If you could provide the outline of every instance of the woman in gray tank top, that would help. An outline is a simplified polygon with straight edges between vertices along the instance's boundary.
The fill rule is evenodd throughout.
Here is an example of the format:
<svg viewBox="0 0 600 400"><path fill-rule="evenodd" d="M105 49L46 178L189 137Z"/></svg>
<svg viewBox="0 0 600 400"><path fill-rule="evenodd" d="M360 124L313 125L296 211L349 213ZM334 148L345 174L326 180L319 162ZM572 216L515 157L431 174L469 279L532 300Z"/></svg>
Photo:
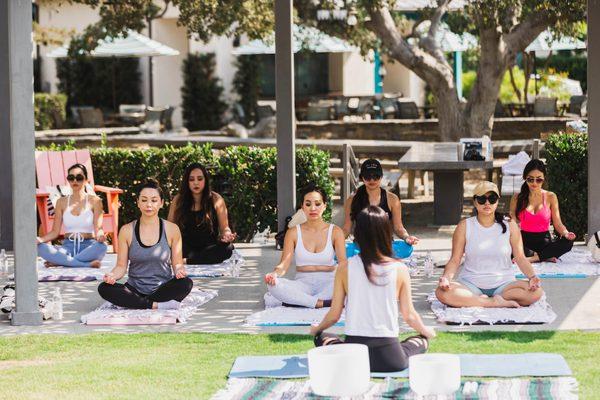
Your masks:
<svg viewBox="0 0 600 400"><path fill-rule="evenodd" d="M182 242L178 225L158 218L158 212L164 203L162 191L155 181L147 181L137 192L137 201L141 214L140 218L122 227L118 235L119 245L117 263L113 270L105 275L98 289L102 298L118 306L135 309L174 309L179 307L180 303L191 291L193 282L187 275L182 258ZM124 284L116 282L124 276L128 271L128 281Z"/></svg>

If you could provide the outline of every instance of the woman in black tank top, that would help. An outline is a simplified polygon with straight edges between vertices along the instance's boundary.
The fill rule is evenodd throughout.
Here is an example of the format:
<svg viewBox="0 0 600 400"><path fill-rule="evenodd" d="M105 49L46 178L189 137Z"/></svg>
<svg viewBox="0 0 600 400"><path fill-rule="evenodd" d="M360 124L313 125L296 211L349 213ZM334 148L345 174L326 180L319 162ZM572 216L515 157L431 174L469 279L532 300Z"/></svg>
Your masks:
<svg viewBox="0 0 600 400"><path fill-rule="evenodd" d="M168 220L177 224L182 232L183 251L184 263L189 264L218 264L231 257L234 248L231 243L235 240L236 236L229 227L226 205L222 197L215 192L211 191L209 174L204 166L198 163L192 163L185 169L179 192L173 200L170 207Z"/></svg>
<svg viewBox="0 0 600 400"><path fill-rule="evenodd" d="M401 203L399 197L381 187L381 180L383 176L383 171L381 165L378 160L372 159L368 159L362 163L359 177L363 183L356 191L354 195L350 196L346 201L345 206L345 220L343 229L346 237L351 234L357 216L362 210L371 205L376 205L386 212L392 224L394 233L409 244L413 245L417 243L419 239L417 237L410 235L403 225L401 213Z"/></svg>

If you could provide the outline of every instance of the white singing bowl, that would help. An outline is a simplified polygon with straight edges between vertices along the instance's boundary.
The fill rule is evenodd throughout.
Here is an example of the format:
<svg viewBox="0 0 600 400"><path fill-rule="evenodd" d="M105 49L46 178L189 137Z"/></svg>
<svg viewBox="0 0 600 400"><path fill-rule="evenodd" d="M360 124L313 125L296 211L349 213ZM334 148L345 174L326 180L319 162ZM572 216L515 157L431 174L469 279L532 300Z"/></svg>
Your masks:
<svg viewBox="0 0 600 400"><path fill-rule="evenodd" d="M368 390L370 383L370 368L368 346L360 344L339 344L313 348L308 351L308 363L310 382L311 387L314 393L321 396L359 396Z"/></svg>
<svg viewBox="0 0 600 400"><path fill-rule="evenodd" d="M460 388L461 378L460 359L458 355L441 353L424 354L414 355L409 358L409 384L411 389L419 395L445 395L452 394Z"/></svg>

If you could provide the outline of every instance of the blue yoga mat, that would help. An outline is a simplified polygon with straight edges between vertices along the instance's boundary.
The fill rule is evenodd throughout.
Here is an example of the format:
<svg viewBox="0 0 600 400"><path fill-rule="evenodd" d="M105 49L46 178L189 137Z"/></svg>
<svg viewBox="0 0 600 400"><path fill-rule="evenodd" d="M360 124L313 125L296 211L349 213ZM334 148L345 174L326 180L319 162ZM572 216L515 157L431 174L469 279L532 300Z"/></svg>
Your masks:
<svg viewBox="0 0 600 400"><path fill-rule="evenodd" d="M571 279L575 278L576 279L587 278L588 276L589 275L578 273L574 273L570 274L568 273L546 274L543 273L538 275L541 279ZM514 276L518 279L526 279L525 275L521 273Z"/></svg>
<svg viewBox="0 0 600 400"><path fill-rule="evenodd" d="M403 240L393 240L392 247L395 257L404 259L410 257L413 251L413 246L408 244ZM357 244L351 242L346 244L346 254L348 258L349 258L360 253L360 249L358 248Z"/></svg>
<svg viewBox="0 0 600 400"><path fill-rule="evenodd" d="M565 359L560 354L546 353L525 353L521 354L460 354L462 376L482 377L557 376L570 376L572 373ZM235 361L229 374L229 378L303 378L308 377L308 363L306 355L291 355L286 356L250 356L238 357ZM402 371L389 373L372 373L371 377L378 378L391 377L408 378L408 369Z"/></svg>

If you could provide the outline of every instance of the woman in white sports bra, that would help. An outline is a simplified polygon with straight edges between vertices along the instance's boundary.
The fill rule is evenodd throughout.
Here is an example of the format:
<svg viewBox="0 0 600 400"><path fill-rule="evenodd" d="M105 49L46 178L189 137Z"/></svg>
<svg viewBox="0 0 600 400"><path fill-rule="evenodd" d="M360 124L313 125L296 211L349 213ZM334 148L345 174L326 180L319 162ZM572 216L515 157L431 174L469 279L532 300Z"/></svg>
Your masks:
<svg viewBox="0 0 600 400"><path fill-rule="evenodd" d="M304 190L301 196L302 200L302 209L307 217L307 221L288 230L285 237L282 257L280 262L271 273L266 274L265 279L269 291L265 296L265 304L274 306L279 305L313 308L330 307L333 293L333 284L337 262L342 262L346 260L344 237L342 229L324 221L322 217L327 205L327 196L323 190L315 186L311 185ZM295 280L280 278L286 274L293 257L297 266Z"/></svg>
<svg viewBox="0 0 600 400"><path fill-rule="evenodd" d="M38 255L46 260L45 266L86 267L99 268L107 249L105 242L105 237L102 227L103 206L101 198L86 193L85 188L88 181L88 175L86 167L81 164L75 164L68 169L67 180L72 190L72 195L60 198L57 202L55 209L55 216L52 230L42 237L37 237L38 247ZM61 226L64 226L64 238L62 246L53 246L50 242L58 238L61 230Z"/></svg>

